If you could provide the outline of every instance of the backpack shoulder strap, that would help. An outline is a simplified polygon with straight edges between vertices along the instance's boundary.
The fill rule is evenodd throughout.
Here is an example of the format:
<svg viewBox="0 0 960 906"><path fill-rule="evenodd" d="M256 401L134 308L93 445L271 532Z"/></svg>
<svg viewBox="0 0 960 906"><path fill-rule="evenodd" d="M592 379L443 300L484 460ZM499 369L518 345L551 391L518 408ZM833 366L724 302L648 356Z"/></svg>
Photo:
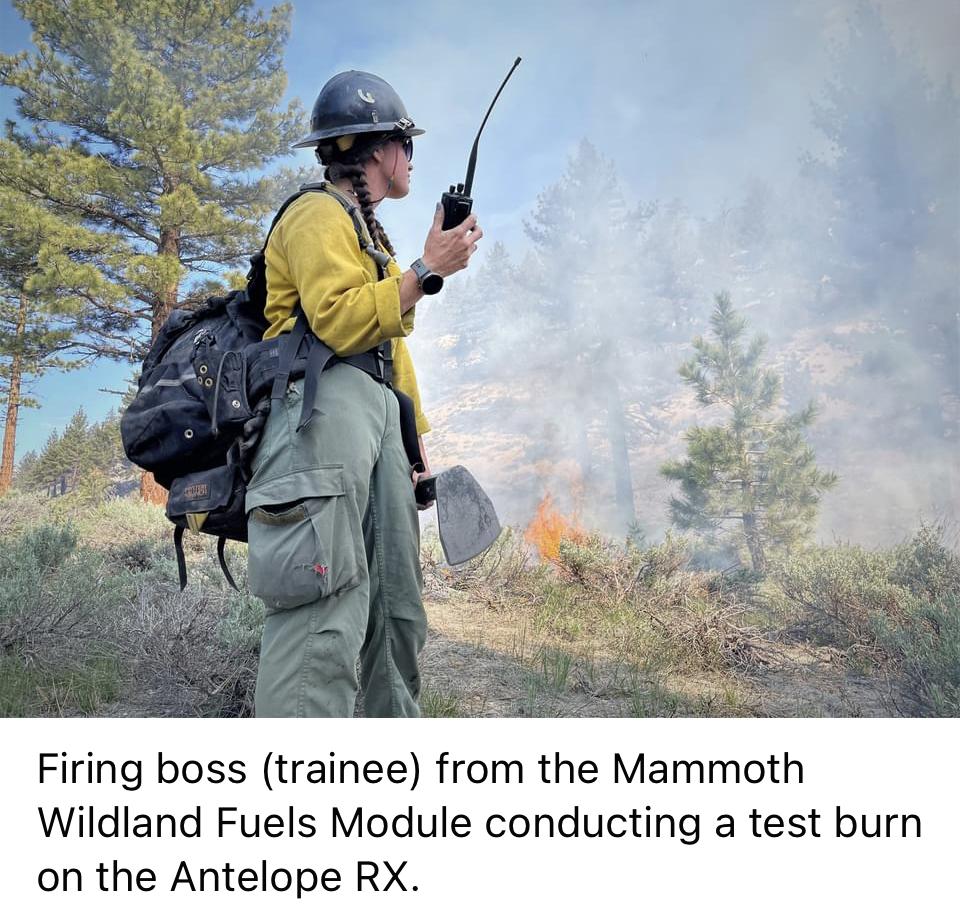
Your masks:
<svg viewBox="0 0 960 906"><path fill-rule="evenodd" d="M322 182L303 184L298 191L286 198L274 216L269 227L261 250L261 254L265 254L266 248L273 231L280 221L283 215L293 202L309 192L325 191L326 184Z"/></svg>
<svg viewBox="0 0 960 906"><path fill-rule="evenodd" d="M321 191L324 183L313 183L304 185L284 201L272 219L261 249L250 257L250 267L246 276L248 296L258 308L265 305L267 293L266 286L266 266L265 253L270 238L275 228L284 214L291 204L308 191Z"/></svg>
<svg viewBox="0 0 960 906"><path fill-rule="evenodd" d="M257 272L265 268L265 252L271 235L283 215L292 203L308 192L323 192L338 201L351 219L360 248L372 257L377 264L380 280L384 277L389 256L375 247L366 236L366 226L362 218L359 208L338 192L329 191L329 184L324 181L302 184L300 189L285 200L272 219L261 250L251 257L251 268L247 275L248 284L253 281L263 282L265 296L265 283Z"/></svg>
<svg viewBox="0 0 960 906"><path fill-rule="evenodd" d="M390 256L375 247L369 237L360 209L341 193L337 191L330 191L328 182L308 183L301 187L301 191L323 191L338 201L350 217L353 224L360 248L372 257L377 264L379 278L383 279Z"/></svg>

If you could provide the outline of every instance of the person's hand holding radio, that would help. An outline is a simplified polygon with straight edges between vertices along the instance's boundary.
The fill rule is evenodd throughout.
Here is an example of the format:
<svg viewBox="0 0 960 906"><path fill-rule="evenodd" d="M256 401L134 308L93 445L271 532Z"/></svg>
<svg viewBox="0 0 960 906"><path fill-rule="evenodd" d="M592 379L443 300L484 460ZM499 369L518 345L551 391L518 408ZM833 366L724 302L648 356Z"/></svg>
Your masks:
<svg viewBox="0 0 960 906"><path fill-rule="evenodd" d="M469 215L460 225L448 230L442 230L443 208L438 204L432 226L425 242L422 261L433 272L446 277L467 267L470 257L477 250L477 242L484 235L474 214Z"/></svg>

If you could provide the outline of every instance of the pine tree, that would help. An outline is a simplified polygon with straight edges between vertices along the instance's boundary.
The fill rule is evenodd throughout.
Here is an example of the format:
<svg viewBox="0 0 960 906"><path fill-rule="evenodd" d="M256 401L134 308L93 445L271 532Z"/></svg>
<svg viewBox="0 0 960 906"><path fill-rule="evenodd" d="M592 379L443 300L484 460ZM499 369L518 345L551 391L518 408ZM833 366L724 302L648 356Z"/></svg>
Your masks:
<svg viewBox="0 0 960 906"><path fill-rule="evenodd" d="M127 470L133 468L123 453L119 430L119 416L111 411L101 422L91 423L82 406L73 415L62 433L55 430L50 434L39 454L31 452L24 456L17 473L17 484L22 487L45 489L54 497L64 493L72 494L79 488L85 488L90 499L98 498L112 483L130 475Z"/></svg>
<svg viewBox="0 0 960 906"><path fill-rule="evenodd" d="M287 3L262 12L249 0L16 0L15 6L33 28L34 54L0 55L0 84L17 90L16 107L29 132L10 124L7 139L0 144L0 181L15 190L45 201L57 214L81 216L95 249L85 263L98 267L104 281L89 297L84 328L94 354L134 360L142 357L146 343L180 301L181 285L188 274L203 274L238 263L260 243L260 218L272 208L274 180L260 173L278 156L287 154L302 125L299 105L277 109L287 81L280 61L292 11Z"/></svg>
<svg viewBox="0 0 960 906"><path fill-rule="evenodd" d="M423 323L427 331L435 331L434 340L445 337L444 352L465 368L461 376L468 381L479 381L496 374L491 368L516 355L516 349L505 349L504 339L517 332L517 318L522 314L517 304L514 269L505 246L498 240L485 253L477 271L452 284L437 312Z"/></svg>
<svg viewBox="0 0 960 906"><path fill-rule="evenodd" d="M718 293L711 321L714 342L698 336L694 340L695 355L679 368L684 382L695 387L698 401L705 407L721 406L730 413L727 424L693 428L687 432L687 460L666 462L660 470L665 477L679 482L682 496L670 498L671 519L678 528L694 530L716 545L733 534L729 524L736 523L756 572L766 569L769 553L784 554L811 536L821 495L838 481L836 474L816 469L814 453L804 440L804 432L815 420L816 410L813 401L798 413L777 418L774 412L781 399L781 378L760 363L767 341L758 334L743 348L747 319L735 313L728 293Z"/></svg>
<svg viewBox="0 0 960 906"><path fill-rule="evenodd" d="M956 425L940 402L945 391L960 398L960 323L956 315L960 305L960 148L957 138L960 98L951 79L935 84L917 53L899 52L877 5L861 2L848 21L849 37L832 52L832 73L814 107L813 123L829 143L830 152L820 158L805 154L803 168L811 190L825 193L818 233L831 239L808 258L816 263L816 277L826 273L833 291L823 304L852 316L882 317L886 321L887 351L865 348L863 375L869 383L894 376L913 385L906 395L890 391L876 415L901 430L904 443L923 435L929 423L955 436Z"/></svg>
<svg viewBox="0 0 960 906"><path fill-rule="evenodd" d="M31 450L24 454L21 458L15 469L13 479L13 487L20 489L34 487L33 475L39 461L39 454L35 451Z"/></svg>
<svg viewBox="0 0 960 906"><path fill-rule="evenodd" d="M102 421L91 426L89 430L87 443L90 454L90 460L93 466L101 470L106 474L112 475L130 465L124 454L120 435L119 416L112 410Z"/></svg>
<svg viewBox="0 0 960 906"><path fill-rule="evenodd" d="M587 431L591 413L599 409L606 414L606 429L610 448L618 529L625 533L636 517L621 386L623 362L630 360L630 351L625 349L642 319L638 289L636 256L631 253L639 216L628 209L614 166L584 139L560 180L539 195L534 213L525 226L535 250L535 271L519 282L533 292L540 321L533 345L528 334L519 334L528 348L515 351L543 374L550 374L557 409L570 415L563 426L573 432L586 494L594 494L599 477Z"/></svg>
<svg viewBox="0 0 960 906"><path fill-rule="evenodd" d="M65 353L76 345L76 314L81 303L79 292L87 287L72 286L58 278L63 266L77 250L70 246L77 239L75 223L62 222L28 200L0 188L0 399L3 405L4 426L2 458L0 462L0 496L10 488L13 478L19 410L38 406L28 392L30 383L48 370L78 367L79 360L66 358Z"/></svg>
<svg viewBox="0 0 960 906"><path fill-rule="evenodd" d="M27 479L29 484L36 489L46 489L51 496L55 496L61 492L62 483L68 467L68 463L62 454L63 450L61 445L59 432L55 429L48 437L40 451L36 464Z"/></svg>
<svg viewBox="0 0 960 906"><path fill-rule="evenodd" d="M81 475L88 471L93 464L92 453L88 443L89 439L88 435L91 427L82 405L74 414L64 430L59 442L58 459L66 464L65 472L68 492L75 487Z"/></svg>
<svg viewBox="0 0 960 906"><path fill-rule="evenodd" d="M34 127L29 135L12 127L2 158L5 183L47 201L58 211L80 213L91 229L106 230L121 240L118 259L101 262L110 281L121 293L121 298L90 300L104 321L101 339L103 353L131 357L127 335L138 320L148 320L154 334L178 301L178 291L185 272L208 273L211 266L238 263L256 246L260 233L258 218L268 212L272 199L270 178L244 178L245 171L260 169L287 152L301 125L299 106L275 110L287 82L279 59L288 31L290 7L283 4L265 15L248 0L214 0L200 4L179 0L68 0L17 0L16 7L34 28L35 55L0 56L0 83L18 90L17 112Z"/></svg>

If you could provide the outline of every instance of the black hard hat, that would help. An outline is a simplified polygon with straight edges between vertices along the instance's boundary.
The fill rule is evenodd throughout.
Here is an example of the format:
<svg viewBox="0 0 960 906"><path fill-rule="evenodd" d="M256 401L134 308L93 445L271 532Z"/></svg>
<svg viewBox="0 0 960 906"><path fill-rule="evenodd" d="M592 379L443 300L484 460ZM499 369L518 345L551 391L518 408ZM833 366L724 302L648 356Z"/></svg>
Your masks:
<svg viewBox="0 0 960 906"><path fill-rule="evenodd" d="M322 88L314 104L311 117L311 133L295 144L294 148L310 147L325 144L325 140L350 135L377 132L396 132L405 136L423 135L424 130L415 128L398 94L386 81L368 72L351 70L334 75Z"/></svg>

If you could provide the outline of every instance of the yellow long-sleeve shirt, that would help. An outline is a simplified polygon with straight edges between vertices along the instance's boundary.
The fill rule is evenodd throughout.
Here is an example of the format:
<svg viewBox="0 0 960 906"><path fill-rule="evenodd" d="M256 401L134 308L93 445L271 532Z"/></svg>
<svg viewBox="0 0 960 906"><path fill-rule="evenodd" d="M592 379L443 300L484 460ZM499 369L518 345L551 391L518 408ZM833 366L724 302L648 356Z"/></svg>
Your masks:
<svg viewBox="0 0 960 906"><path fill-rule="evenodd" d="M401 315L399 289L403 273L391 258L384 279L379 280L375 261L360 248L353 222L338 200L322 192L308 192L291 204L272 233L266 249L267 304L264 312L269 323L264 340L293 329L296 305L299 300L314 333L340 356L364 352L391 338L393 355L393 386L413 399L419 435L431 430L422 410L417 381L411 358L403 340L414 328L414 308ZM370 237L364 229L365 241Z"/></svg>

